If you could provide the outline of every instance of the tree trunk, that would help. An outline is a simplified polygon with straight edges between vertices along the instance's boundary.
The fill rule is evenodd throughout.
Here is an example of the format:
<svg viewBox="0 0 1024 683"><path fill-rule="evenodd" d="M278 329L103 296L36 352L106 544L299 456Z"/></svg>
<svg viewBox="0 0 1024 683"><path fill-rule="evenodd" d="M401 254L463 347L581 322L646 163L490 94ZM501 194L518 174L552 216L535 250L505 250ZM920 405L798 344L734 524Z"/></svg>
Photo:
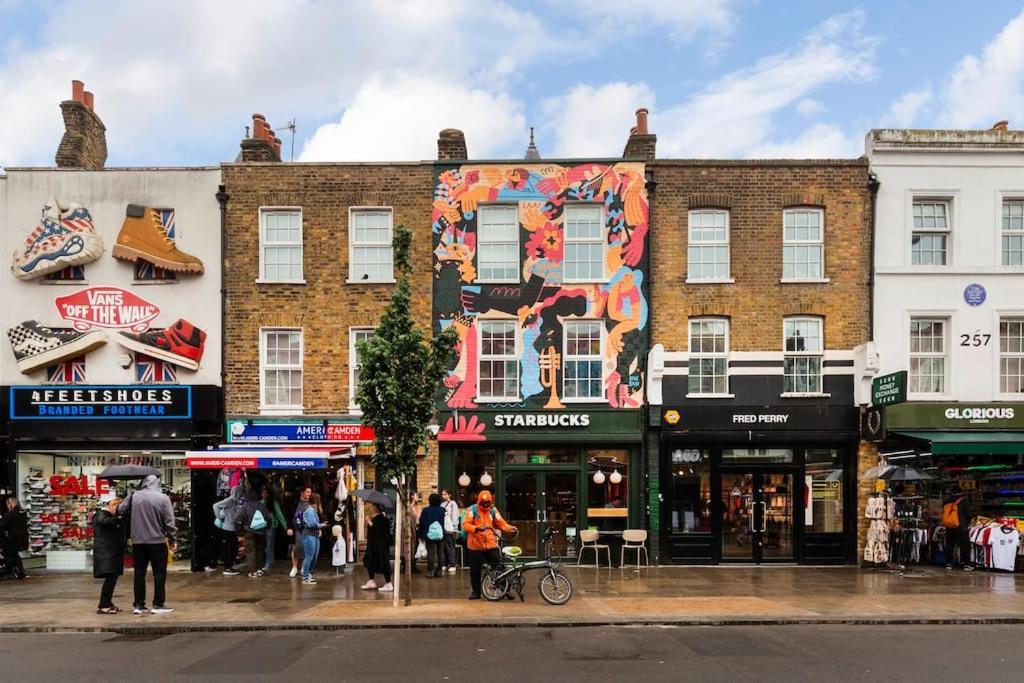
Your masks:
<svg viewBox="0 0 1024 683"><path fill-rule="evenodd" d="M413 508L411 504L407 506L406 518L407 528L405 536L407 540L405 547L405 568L406 588L404 604L409 607L412 603L412 590L413 586L412 575L412 564L414 543L416 542L415 525L413 519Z"/></svg>
<svg viewBox="0 0 1024 683"><path fill-rule="evenodd" d="M404 507L402 503L402 489L405 487L399 486L398 498L396 502L395 529L395 552L394 557L395 565L393 573L393 607L399 607L399 594L401 586L401 563L403 539L402 528L402 517L404 513Z"/></svg>

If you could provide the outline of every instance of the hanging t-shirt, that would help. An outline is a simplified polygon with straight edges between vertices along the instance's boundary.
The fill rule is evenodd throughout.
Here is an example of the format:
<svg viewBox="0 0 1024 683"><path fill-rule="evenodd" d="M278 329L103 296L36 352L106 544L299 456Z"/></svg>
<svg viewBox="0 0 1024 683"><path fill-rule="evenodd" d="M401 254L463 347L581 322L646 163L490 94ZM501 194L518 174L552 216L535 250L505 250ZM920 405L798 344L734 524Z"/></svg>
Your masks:
<svg viewBox="0 0 1024 683"><path fill-rule="evenodd" d="M1014 571L1019 541L1019 533L1015 530L995 529L990 536L991 552L991 566L996 569L1000 569L1008 571Z"/></svg>

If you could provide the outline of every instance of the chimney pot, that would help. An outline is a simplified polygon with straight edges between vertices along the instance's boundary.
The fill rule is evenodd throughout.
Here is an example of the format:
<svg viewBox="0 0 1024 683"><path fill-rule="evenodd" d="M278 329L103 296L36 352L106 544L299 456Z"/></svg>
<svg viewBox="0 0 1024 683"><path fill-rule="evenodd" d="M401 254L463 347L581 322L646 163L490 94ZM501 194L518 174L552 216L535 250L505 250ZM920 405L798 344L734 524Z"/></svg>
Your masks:
<svg viewBox="0 0 1024 683"><path fill-rule="evenodd" d="M253 120L260 119L258 120L266 121L266 119L264 115L260 113L254 113L252 116Z"/></svg>
<svg viewBox="0 0 1024 683"><path fill-rule="evenodd" d="M72 100L79 102L84 102L84 83L79 80L72 80Z"/></svg>
<svg viewBox="0 0 1024 683"><path fill-rule="evenodd" d="M648 118L649 110L646 108L640 108L636 110L636 126L635 130L637 134L641 134L645 135L648 134Z"/></svg>
<svg viewBox="0 0 1024 683"><path fill-rule="evenodd" d="M278 160L282 159L281 158L282 140L276 138L273 142L273 146L274 152Z"/></svg>
<svg viewBox="0 0 1024 683"><path fill-rule="evenodd" d="M261 139L264 137L265 121L261 118L257 118L255 115L253 118L253 124L252 139Z"/></svg>
<svg viewBox="0 0 1024 683"><path fill-rule="evenodd" d="M94 111L94 94L89 91L84 91L83 94L84 97L83 102L90 111Z"/></svg>
<svg viewBox="0 0 1024 683"><path fill-rule="evenodd" d="M1002 120L997 122L992 126L992 130L999 131L1007 131L1009 123L1007 120Z"/></svg>

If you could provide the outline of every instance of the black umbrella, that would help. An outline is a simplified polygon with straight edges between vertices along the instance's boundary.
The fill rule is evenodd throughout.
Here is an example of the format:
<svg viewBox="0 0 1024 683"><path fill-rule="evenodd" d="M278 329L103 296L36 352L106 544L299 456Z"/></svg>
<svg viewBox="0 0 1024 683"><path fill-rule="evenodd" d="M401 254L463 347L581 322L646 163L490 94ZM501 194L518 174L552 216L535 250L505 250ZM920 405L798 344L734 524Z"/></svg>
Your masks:
<svg viewBox="0 0 1024 683"><path fill-rule="evenodd" d="M901 482L916 481L935 480L936 477L928 473L914 467L908 466L894 467L881 474L879 478L892 482Z"/></svg>
<svg viewBox="0 0 1024 683"><path fill-rule="evenodd" d="M392 510L395 506L394 501L382 493L372 489L354 489L351 493L367 502L379 505Z"/></svg>
<svg viewBox="0 0 1024 683"><path fill-rule="evenodd" d="M98 478L107 479L141 479L151 475L160 476L160 471L153 467L131 464L109 466L98 475Z"/></svg>

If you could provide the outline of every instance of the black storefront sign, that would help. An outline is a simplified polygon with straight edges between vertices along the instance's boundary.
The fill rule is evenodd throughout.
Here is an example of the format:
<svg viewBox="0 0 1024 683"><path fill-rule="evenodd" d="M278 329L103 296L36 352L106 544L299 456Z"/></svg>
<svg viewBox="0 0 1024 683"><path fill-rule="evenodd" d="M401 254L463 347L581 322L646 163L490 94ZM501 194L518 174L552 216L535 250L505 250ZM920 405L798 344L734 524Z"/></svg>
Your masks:
<svg viewBox="0 0 1024 683"><path fill-rule="evenodd" d="M788 439L835 441L858 438L858 410L853 406L789 405L767 406L673 406L662 409L661 426L666 435L685 436L710 441L748 441Z"/></svg>
<svg viewBox="0 0 1024 683"><path fill-rule="evenodd" d="M123 386L53 385L49 386L11 386L9 392L9 417L12 421L27 420L38 421L99 420L189 420L193 418L192 399L192 386Z"/></svg>

